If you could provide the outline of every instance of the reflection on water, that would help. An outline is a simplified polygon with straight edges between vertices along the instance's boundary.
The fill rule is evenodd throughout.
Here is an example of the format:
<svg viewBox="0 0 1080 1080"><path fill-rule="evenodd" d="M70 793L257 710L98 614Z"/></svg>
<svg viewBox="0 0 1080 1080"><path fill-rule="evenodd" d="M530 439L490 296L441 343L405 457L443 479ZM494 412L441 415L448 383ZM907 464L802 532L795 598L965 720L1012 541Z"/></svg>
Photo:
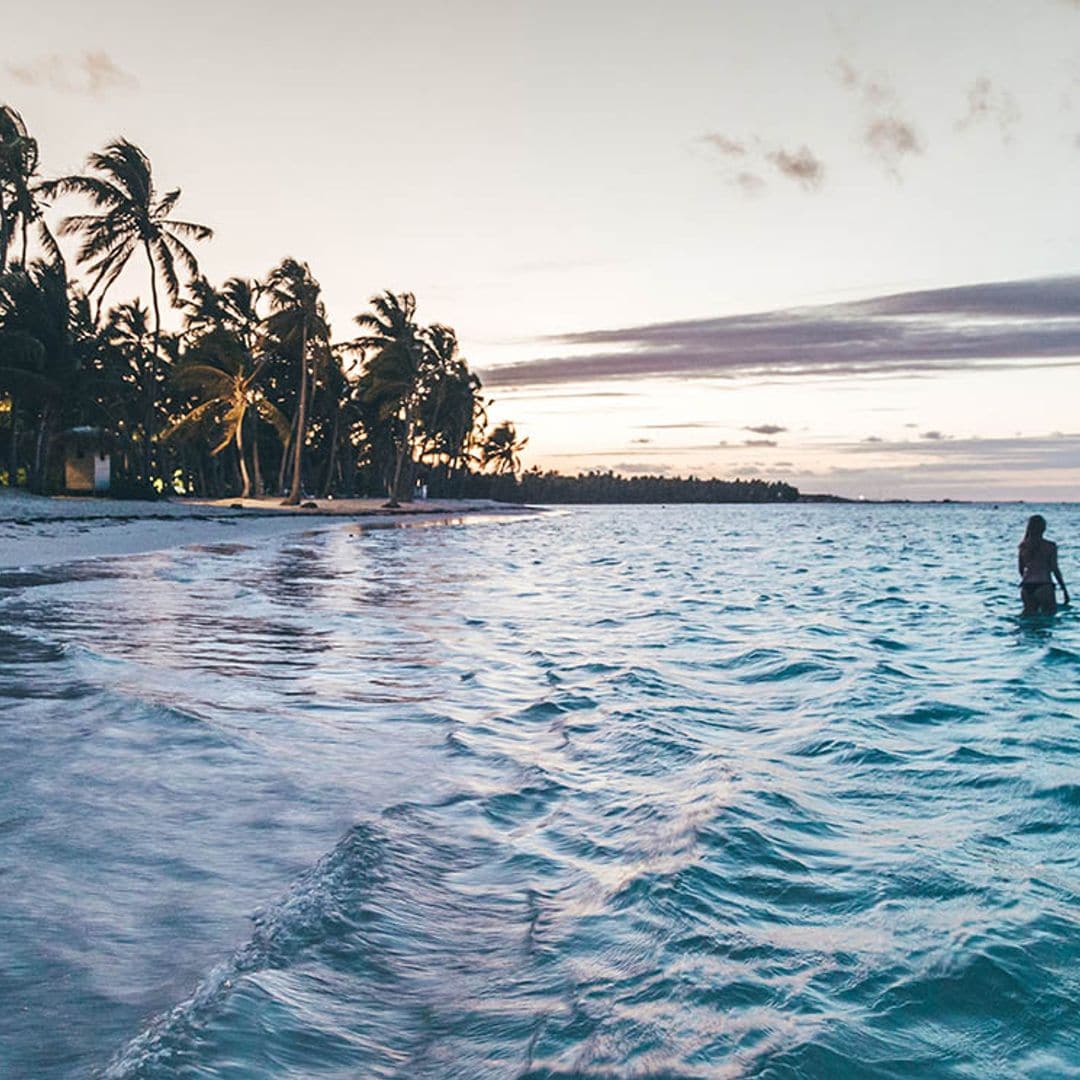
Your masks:
<svg viewBox="0 0 1080 1080"><path fill-rule="evenodd" d="M324 532L257 545L217 545L5 578L0 604L0 750L0 1054L13 1077L113 1076L688 1077L1061 1077L1080 1070L1074 1011L1078 983L1080 631L1072 609L1051 620L1021 620L1011 573L1027 507L791 507L591 508L482 527ZM1067 565L1080 509L1047 511Z"/></svg>

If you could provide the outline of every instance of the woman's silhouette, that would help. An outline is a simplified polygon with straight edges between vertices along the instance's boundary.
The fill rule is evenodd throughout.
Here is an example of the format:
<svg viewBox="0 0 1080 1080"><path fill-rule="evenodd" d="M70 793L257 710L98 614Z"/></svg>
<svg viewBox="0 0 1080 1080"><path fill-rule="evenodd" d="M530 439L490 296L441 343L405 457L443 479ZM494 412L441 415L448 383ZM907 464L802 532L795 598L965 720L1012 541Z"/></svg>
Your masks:
<svg viewBox="0 0 1080 1080"><path fill-rule="evenodd" d="M1019 546L1018 560L1021 577L1021 594L1023 605L1023 614L1054 614L1057 608L1052 577L1059 583L1063 591L1063 603L1069 604L1069 594L1058 565L1057 544L1044 538L1046 522L1042 515L1036 514L1029 518L1024 537Z"/></svg>

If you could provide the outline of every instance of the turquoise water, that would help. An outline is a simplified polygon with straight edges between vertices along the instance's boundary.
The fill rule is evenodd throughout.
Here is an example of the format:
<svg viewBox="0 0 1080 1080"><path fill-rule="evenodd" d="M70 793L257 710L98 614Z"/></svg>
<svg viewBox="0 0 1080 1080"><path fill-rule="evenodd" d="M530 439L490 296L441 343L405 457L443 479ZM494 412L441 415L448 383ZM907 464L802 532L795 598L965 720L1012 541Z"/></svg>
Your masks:
<svg viewBox="0 0 1080 1080"><path fill-rule="evenodd" d="M13 1077L565 1078L572 1077L1080 1077L1080 618L1017 619L1015 546L1030 508L973 506L583 508L514 522L363 532L342 528L249 547L235 544L0 577L0 1076ZM1045 507L1068 579L1076 574L1080 507Z"/></svg>

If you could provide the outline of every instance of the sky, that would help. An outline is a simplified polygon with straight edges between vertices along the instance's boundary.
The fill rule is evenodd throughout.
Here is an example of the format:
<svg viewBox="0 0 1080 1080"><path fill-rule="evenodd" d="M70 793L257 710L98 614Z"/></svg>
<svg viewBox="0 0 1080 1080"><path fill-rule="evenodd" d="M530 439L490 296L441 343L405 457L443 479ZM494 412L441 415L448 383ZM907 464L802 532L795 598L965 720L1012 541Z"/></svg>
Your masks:
<svg viewBox="0 0 1080 1080"><path fill-rule="evenodd" d="M0 100L17 107L40 142L45 174L79 172L88 152L123 134L148 152L160 187L184 189L177 216L213 226L216 237L198 250L207 277L262 276L286 254L308 261L322 285L336 338L352 337L352 318L385 288L415 292L421 320L455 326L464 353L491 393L491 420L511 419L529 439L524 464L562 470L784 479L807 491L876 498L1080 499L1080 0L915 0L900 6L861 0L799 5L786 0L418 0L405 6L354 2L59 0L21 9L0 40ZM110 300L147 292L133 270Z"/></svg>

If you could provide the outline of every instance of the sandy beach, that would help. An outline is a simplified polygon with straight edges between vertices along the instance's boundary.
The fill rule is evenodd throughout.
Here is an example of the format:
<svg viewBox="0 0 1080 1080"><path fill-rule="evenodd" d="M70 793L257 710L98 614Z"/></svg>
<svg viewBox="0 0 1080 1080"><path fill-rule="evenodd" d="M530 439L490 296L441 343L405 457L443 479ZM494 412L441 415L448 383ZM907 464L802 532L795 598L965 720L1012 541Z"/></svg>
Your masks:
<svg viewBox="0 0 1080 1080"><path fill-rule="evenodd" d="M294 532L336 527L351 520L370 528L457 519L466 515L498 515L536 512L531 508L485 500L435 500L410 503L393 510L385 509L383 498L319 500L316 508L283 507L277 498L217 500L166 500L155 502L95 498L34 496L20 491L0 490L0 568L11 569L48 565L84 559L136 554L169 548L229 542L248 542Z"/></svg>

